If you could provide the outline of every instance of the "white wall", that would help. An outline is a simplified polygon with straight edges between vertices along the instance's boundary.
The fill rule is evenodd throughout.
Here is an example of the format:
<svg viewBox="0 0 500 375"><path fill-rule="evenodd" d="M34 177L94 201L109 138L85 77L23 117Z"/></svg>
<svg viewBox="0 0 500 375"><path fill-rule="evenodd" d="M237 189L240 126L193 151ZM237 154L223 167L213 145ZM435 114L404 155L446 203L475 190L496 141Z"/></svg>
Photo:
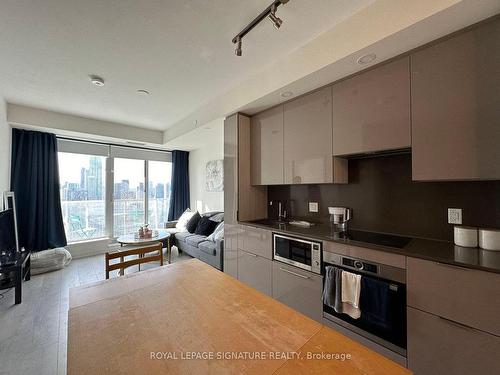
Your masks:
<svg viewBox="0 0 500 375"><path fill-rule="evenodd" d="M7 122L6 109L6 105L4 100L0 97L0 193L2 193L10 188L10 161L11 139L11 127ZM0 207L2 207L1 203Z"/></svg>
<svg viewBox="0 0 500 375"><path fill-rule="evenodd" d="M203 126L195 132L190 133L192 139L197 138L203 140L202 145L195 149L190 151L189 162L190 194L190 202L191 209L195 209L201 212L218 211L223 211L224 196L224 192L207 192L205 186L206 178L206 174L205 170L207 161L223 159L224 155L223 120L219 119Z"/></svg>

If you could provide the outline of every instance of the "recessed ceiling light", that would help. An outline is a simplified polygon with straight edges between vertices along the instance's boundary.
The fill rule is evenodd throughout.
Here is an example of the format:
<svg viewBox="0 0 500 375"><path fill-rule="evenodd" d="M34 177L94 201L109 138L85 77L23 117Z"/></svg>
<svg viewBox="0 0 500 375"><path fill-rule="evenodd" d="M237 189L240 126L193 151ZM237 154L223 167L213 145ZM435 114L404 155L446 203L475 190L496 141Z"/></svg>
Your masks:
<svg viewBox="0 0 500 375"><path fill-rule="evenodd" d="M367 64L373 62L376 58L377 57L376 54L372 53L360 57L357 59L357 63L363 65L363 64Z"/></svg>
<svg viewBox="0 0 500 375"><path fill-rule="evenodd" d="M289 98L293 96L293 92L289 91L284 91L286 92L282 92L281 95L280 93L281 97L285 98Z"/></svg>
<svg viewBox="0 0 500 375"><path fill-rule="evenodd" d="M98 76L94 75L90 75L90 78L91 82L93 85L101 87L104 86L104 79Z"/></svg>
<svg viewBox="0 0 500 375"><path fill-rule="evenodd" d="M150 95L150 92L147 90L143 89L139 89L138 91L137 89L137 94L140 95L145 96Z"/></svg>

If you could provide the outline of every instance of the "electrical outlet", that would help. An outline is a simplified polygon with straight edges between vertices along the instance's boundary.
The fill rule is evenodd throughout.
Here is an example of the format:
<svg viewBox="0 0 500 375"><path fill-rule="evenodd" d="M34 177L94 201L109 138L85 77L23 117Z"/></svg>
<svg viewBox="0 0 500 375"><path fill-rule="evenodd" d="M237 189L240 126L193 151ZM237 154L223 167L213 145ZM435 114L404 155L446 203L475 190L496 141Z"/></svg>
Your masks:
<svg viewBox="0 0 500 375"><path fill-rule="evenodd" d="M457 224L461 225L462 223L462 209L456 208L448 208L448 223L451 224Z"/></svg>
<svg viewBox="0 0 500 375"><path fill-rule="evenodd" d="M316 202L309 202L309 212L316 212L316 214L319 210L318 203Z"/></svg>

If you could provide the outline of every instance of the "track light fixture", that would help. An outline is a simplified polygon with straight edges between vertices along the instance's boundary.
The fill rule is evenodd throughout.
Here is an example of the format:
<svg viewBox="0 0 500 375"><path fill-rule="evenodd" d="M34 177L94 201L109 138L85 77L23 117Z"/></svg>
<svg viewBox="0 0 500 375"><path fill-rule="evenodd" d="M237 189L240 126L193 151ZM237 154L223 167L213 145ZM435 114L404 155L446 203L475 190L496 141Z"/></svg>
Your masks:
<svg viewBox="0 0 500 375"><path fill-rule="evenodd" d="M288 3L289 0L274 0L272 4L270 5L258 16L232 39L232 43L236 45L235 54L238 56L242 56L242 38L258 24L265 18L269 18L273 24L276 29L279 29L283 22L283 20L276 16L277 8L281 5Z"/></svg>
<svg viewBox="0 0 500 375"><path fill-rule="evenodd" d="M242 41L240 37L238 37L237 40L237 46L235 50L235 54L238 56L242 56Z"/></svg>
<svg viewBox="0 0 500 375"><path fill-rule="evenodd" d="M280 18L276 16L276 10L277 8L275 4L273 4L271 8L271 12L268 17L273 24L276 29L279 29L283 22Z"/></svg>

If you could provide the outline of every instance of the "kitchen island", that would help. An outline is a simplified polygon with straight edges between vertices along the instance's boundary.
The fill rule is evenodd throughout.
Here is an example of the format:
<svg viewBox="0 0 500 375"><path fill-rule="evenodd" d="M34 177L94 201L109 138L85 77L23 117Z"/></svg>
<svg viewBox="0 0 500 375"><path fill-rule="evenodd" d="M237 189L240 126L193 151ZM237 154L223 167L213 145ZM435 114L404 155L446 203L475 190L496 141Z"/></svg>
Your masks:
<svg viewBox="0 0 500 375"><path fill-rule="evenodd" d="M112 373L129 374L182 374L186 373L201 374L264 374L315 373L360 374L410 374L403 367L338 333L314 321L198 260L194 259L71 289L68 330L68 374L107 374Z"/></svg>

